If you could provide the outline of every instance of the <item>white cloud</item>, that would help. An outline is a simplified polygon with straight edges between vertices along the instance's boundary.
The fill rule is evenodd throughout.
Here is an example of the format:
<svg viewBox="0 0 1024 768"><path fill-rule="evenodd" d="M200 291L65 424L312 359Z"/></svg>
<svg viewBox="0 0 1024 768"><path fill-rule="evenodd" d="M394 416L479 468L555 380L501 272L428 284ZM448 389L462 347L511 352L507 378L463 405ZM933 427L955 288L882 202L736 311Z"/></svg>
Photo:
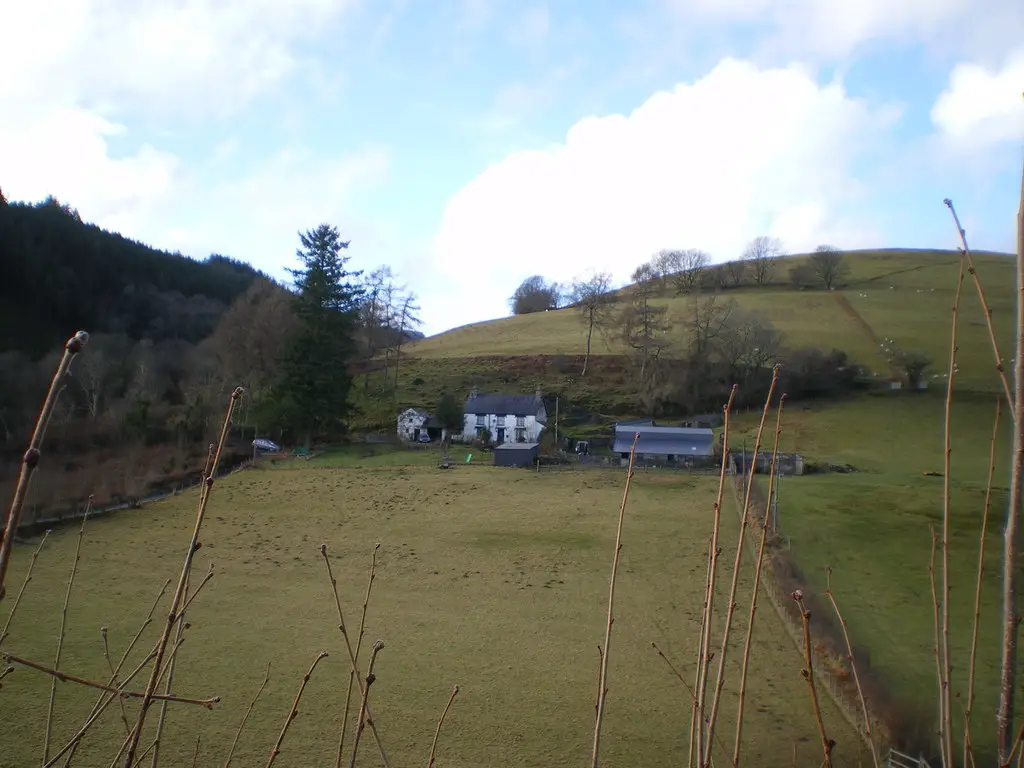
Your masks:
<svg viewBox="0 0 1024 768"><path fill-rule="evenodd" d="M842 59L859 46L874 41L909 43L923 42L942 52L959 51L975 55L1001 55L1018 45L1024 30L1024 5L1018 0L885 0L787 0L662 0L674 16L693 28L702 29L700 22L745 23L767 30L772 37L769 48L793 56L805 54L828 59Z"/></svg>
<svg viewBox="0 0 1024 768"><path fill-rule="evenodd" d="M295 44L322 32L324 25L340 16L355 0L296 0L286 3L269 0L229 3L216 0L151 0L142 4L126 0L51 0L45 3L6 4L0 35L0 50L4 51L5 71L0 83L0 104L17 96L20 101L48 101L107 110L114 108L146 109L157 114L224 114L241 106L258 93L273 86L302 63Z"/></svg>
<svg viewBox="0 0 1024 768"><path fill-rule="evenodd" d="M0 185L11 200L39 200L50 193L78 208L85 219L160 246L205 254L215 249L247 258L271 255L265 246L284 230L278 212L294 214L285 231L292 240L298 222L329 213L335 217L353 179L375 174L388 161L376 151L357 157L247 157L260 170L235 181L223 181L223 166L239 149L234 138L218 144L208 165L185 166L183 159L139 139L173 133L190 124L209 125L213 119L231 116L300 70L314 86L323 87L321 72L307 60L303 45L316 37L341 34L338 24L361 0L253 0L243 3L214 0L146 0L52 0L46 3L6 4L0 31L5 70L0 80ZM274 262L286 262L295 249L290 241ZM195 201L221 206L215 213ZM146 134L146 126L158 126L157 132Z"/></svg>
<svg viewBox="0 0 1024 768"><path fill-rule="evenodd" d="M781 237L790 250L808 249L823 241L847 247L865 245L874 237L869 221L854 226L844 213L844 206L857 204L863 191L853 172L856 163L897 116L891 109L875 110L847 95L839 84L820 85L801 66L761 71L749 63L726 59L702 79L653 96L631 114L584 118L570 129L563 143L544 149L515 153L487 169L450 198L433 245L437 279L451 295L427 308L431 328L502 314L503 301L521 279L535 272L563 282L589 268L609 270L620 280L660 247L702 247L721 260L737 256L751 237L768 232ZM498 297L480 289L485 285L505 286Z"/></svg>
<svg viewBox="0 0 1024 768"><path fill-rule="evenodd" d="M931 111L932 122L947 138L961 145L970 145L978 148L1004 141L1019 141L1024 139L1024 50L1021 50L998 71L994 72L978 64L964 63L957 65L951 73L948 87L940 94Z"/></svg>
<svg viewBox="0 0 1024 768"><path fill-rule="evenodd" d="M70 108L57 108L30 116L0 111L0 180L7 196L12 199L40 200L51 194L79 209L83 217L104 227L115 228L128 225L131 230L144 221L154 205L169 194L178 165L177 157L146 144L122 158L109 155L108 138L125 134L125 128L83 110Z"/></svg>
<svg viewBox="0 0 1024 768"><path fill-rule="evenodd" d="M254 170L238 178L211 183L200 174L183 180L175 194L182 202L176 206L168 206L166 220L174 225L152 232L156 245L200 256L216 252L242 258L271 273L283 277L283 267L291 265L298 242L297 232L328 222L342 227L344 237L353 239L353 250L363 252L363 232L349 223L356 190L363 191L385 180L390 170L390 154L382 148L368 147L362 151L328 157L300 151L284 151L254 166Z"/></svg>

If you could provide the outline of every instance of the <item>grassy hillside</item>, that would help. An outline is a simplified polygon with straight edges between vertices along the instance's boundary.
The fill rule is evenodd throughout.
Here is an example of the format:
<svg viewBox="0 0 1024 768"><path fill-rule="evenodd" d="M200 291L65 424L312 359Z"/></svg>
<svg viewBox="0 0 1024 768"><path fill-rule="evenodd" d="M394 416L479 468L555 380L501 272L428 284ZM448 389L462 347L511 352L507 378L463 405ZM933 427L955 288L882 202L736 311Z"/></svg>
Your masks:
<svg viewBox="0 0 1024 768"><path fill-rule="evenodd" d="M783 421L782 449L800 452L812 462L852 464L859 472L787 478L780 487L779 519L809 589L821 593L825 587L825 566L831 566L854 644L870 673L880 676L907 718L934 711L935 669L928 571L932 526L941 527L943 479L922 473L942 471L942 431L950 323L959 262L956 251L891 251L849 252L850 273L837 291L797 289L781 282L798 257L778 265L774 286L745 286L727 291L743 309L760 311L783 334L786 347L839 348L880 378L893 373L879 346L886 337L902 348L923 350L934 361L926 376L930 392L856 397L843 402L790 403ZM446 386L460 391L474 383L484 388L526 391L539 384L561 390L564 399L606 413L606 424L636 408L630 397L631 372L622 343L613 338L595 341L593 372L579 380L586 327L571 308L464 326L410 346L403 397L430 405L432 393ZM966 695L966 666L994 402L1001 389L977 289L968 275L963 286L958 343L957 395L953 415L951 572L955 693ZM1006 494L1009 433L1005 412L988 533L976 711L993 712L998 695L998 563ZM974 254L1004 359L1009 366L1014 308L1014 261L1002 254ZM683 350L682 323L694 298L665 295L658 300L676 322L677 349ZM740 414L736 441L751 447L759 413L752 409ZM973 735L981 754L991 749L995 735L989 718L978 716Z"/></svg>
<svg viewBox="0 0 1024 768"><path fill-rule="evenodd" d="M879 340L892 337L901 347L923 349L941 369L948 354L947 329L958 267L958 254L951 251L886 250L851 252L846 256L851 270L841 289L832 292L810 289L800 290L785 284L787 270L802 257L782 258L776 270L775 284L765 287L744 286L726 291L742 308L764 314L784 336L786 346L844 350L855 361L882 375L890 373L878 347ZM423 360L447 359L446 365L465 370L467 357L500 356L582 355L585 348L585 326L571 308L466 325L419 341L407 348L408 355ZM961 367L964 371L963 385L976 390L993 390L997 384L977 293L969 278L964 290L963 315L967 320L961 334ZM1001 344L1009 345L1013 310L1012 261L1001 254L977 253L974 260L985 289ZM656 302L667 307L680 345L688 310L699 297L663 297ZM594 355L618 355L626 352L619 339L595 338Z"/></svg>

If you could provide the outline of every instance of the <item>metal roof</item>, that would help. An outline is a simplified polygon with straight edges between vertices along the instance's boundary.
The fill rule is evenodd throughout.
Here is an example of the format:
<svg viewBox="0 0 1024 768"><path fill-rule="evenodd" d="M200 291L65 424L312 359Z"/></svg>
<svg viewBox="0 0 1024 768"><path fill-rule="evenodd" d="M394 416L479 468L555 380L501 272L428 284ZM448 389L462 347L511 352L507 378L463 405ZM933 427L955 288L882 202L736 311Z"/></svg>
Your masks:
<svg viewBox="0 0 1024 768"><path fill-rule="evenodd" d="M492 450L531 450L539 445L539 443L534 442L532 443L505 443L495 446Z"/></svg>
<svg viewBox="0 0 1024 768"><path fill-rule="evenodd" d="M534 394L528 395L480 394L467 398L464 405L465 414L504 415L524 416L536 414L542 405L542 401Z"/></svg>
<svg viewBox="0 0 1024 768"><path fill-rule="evenodd" d="M665 427L653 426L625 426L621 427L617 425L613 447L613 453L629 453L632 449L634 436L638 434L636 449L637 454L672 455L713 455L713 430L704 428Z"/></svg>

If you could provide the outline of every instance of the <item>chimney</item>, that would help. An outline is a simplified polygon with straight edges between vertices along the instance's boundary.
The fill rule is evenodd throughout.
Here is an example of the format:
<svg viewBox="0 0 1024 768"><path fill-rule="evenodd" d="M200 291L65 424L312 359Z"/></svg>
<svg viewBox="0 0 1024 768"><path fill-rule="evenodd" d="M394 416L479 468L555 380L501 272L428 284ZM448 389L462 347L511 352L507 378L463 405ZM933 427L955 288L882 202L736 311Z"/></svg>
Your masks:
<svg viewBox="0 0 1024 768"><path fill-rule="evenodd" d="M472 399L477 397L479 393L479 388L475 386L470 389L469 399Z"/></svg>
<svg viewBox="0 0 1024 768"><path fill-rule="evenodd" d="M540 386L538 386L535 391L535 397L538 401L542 399L542 390Z"/></svg>

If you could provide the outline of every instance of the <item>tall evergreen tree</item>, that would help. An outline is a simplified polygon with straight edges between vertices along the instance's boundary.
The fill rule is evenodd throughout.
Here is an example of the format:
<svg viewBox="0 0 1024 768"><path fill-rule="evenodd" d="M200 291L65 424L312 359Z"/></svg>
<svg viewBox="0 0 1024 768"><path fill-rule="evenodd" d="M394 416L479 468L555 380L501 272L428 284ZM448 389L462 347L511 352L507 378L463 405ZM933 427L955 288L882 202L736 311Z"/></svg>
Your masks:
<svg viewBox="0 0 1024 768"><path fill-rule="evenodd" d="M342 240L336 227L321 223L316 229L299 234L302 247L296 251L303 268L291 271L297 291L294 301L298 328L286 345L281 364L282 376L276 392L278 415L283 427L302 439L308 447L314 435L332 437L342 433L349 410L348 396L352 381L347 367L356 350L356 335L358 327L358 306L363 290L352 280L362 274L345 269L350 257L343 255L350 243Z"/></svg>

